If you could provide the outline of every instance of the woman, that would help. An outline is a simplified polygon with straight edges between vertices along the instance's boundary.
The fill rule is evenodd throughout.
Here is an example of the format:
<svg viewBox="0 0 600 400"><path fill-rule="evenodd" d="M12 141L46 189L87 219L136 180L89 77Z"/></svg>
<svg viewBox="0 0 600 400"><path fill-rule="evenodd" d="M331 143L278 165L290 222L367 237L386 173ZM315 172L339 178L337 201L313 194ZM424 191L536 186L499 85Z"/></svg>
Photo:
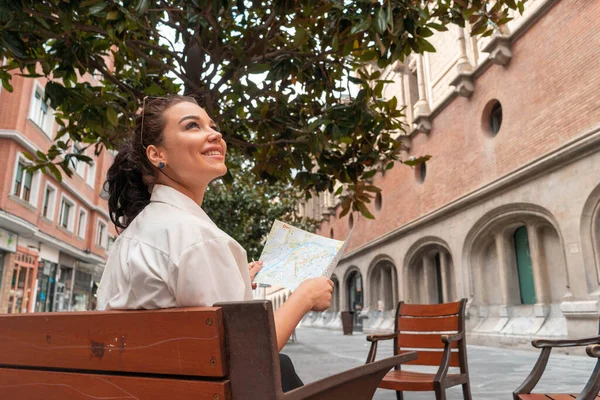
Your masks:
<svg viewBox="0 0 600 400"><path fill-rule="evenodd" d="M153 99L146 104L137 120L133 136L124 143L107 174L110 217L116 227L122 231L113 245L98 290L98 309L151 309L177 307L210 306L216 302L252 300L252 280L260 268L260 264L248 264L245 250L234 240L216 226L201 208L204 193L210 182L226 173L225 159L226 145L215 124L193 98L179 96ZM305 280L293 293L285 304L275 312L275 324L279 351L283 348L295 327L308 310L321 311L330 306L333 283L324 277ZM302 384L285 355L282 359L282 385L285 392Z"/></svg>

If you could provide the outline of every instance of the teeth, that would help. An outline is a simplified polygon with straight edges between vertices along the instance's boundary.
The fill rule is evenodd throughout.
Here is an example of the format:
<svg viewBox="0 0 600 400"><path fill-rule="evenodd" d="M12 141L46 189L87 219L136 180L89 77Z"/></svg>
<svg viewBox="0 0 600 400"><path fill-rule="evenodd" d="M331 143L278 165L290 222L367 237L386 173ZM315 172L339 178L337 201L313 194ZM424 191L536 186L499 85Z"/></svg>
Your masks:
<svg viewBox="0 0 600 400"><path fill-rule="evenodd" d="M207 155L220 155L222 154L218 151L210 151L203 154Z"/></svg>

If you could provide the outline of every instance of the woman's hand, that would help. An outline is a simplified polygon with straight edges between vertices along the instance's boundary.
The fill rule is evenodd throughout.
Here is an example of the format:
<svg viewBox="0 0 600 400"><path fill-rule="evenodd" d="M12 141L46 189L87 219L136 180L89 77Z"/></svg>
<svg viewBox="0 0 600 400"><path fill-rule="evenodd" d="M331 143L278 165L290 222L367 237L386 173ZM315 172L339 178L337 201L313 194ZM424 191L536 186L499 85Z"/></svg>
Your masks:
<svg viewBox="0 0 600 400"><path fill-rule="evenodd" d="M293 295L296 295L308 302L309 309L312 311L323 311L329 308L331 303L332 295L334 284L331 280L325 277L310 278L302 282L294 292Z"/></svg>
<svg viewBox="0 0 600 400"><path fill-rule="evenodd" d="M255 277L262 268L264 262L260 261L254 261L250 263L249 262L248 269L249 267L250 280L252 284L252 289L256 289L257 285L254 282Z"/></svg>

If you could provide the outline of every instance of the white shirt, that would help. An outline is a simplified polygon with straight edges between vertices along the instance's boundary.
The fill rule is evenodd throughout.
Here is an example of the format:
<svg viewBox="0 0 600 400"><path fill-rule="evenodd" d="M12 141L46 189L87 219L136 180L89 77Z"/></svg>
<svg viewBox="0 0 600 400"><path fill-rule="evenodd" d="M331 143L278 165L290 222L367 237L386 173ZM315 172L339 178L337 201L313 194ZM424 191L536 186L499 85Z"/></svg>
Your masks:
<svg viewBox="0 0 600 400"><path fill-rule="evenodd" d="M196 202L173 188L162 185L154 185L150 203L117 238L112 247L98 290L98 309L149 309L196 306L210 306L217 302L251 300L252 295L246 251L232 238L218 228Z"/></svg>

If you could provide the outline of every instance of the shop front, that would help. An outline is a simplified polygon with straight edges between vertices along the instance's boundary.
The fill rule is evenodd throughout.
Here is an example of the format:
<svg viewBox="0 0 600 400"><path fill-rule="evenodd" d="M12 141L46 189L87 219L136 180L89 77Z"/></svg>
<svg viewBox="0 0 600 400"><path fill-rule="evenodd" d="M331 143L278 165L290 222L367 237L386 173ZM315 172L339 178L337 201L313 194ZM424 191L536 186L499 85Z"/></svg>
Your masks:
<svg viewBox="0 0 600 400"><path fill-rule="evenodd" d="M75 280L73 288L72 309L74 311L87 311L89 306L92 290L92 276L91 274L78 269L75 269Z"/></svg>
<svg viewBox="0 0 600 400"><path fill-rule="evenodd" d="M59 312L71 310L71 303L75 271L75 258L71 256L61 252L59 256L59 261L56 278L55 291L53 307L53 311Z"/></svg>
<svg viewBox="0 0 600 400"><path fill-rule="evenodd" d="M54 263L47 260L40 260L38 267L38 287L35 311L38 312L49 312L53 311L53 306L56 282L56 275L58 267L57 263Z"/></svg>
<svg viewBox="0 0 600 400"><path fill-rule="evenodd" d="M9 291L8 308L7 313L22 313L33 312L35 301L35 289L38 266L38 256L37 252L17 245L17 249L12 267L12 278Z"/></svg>

